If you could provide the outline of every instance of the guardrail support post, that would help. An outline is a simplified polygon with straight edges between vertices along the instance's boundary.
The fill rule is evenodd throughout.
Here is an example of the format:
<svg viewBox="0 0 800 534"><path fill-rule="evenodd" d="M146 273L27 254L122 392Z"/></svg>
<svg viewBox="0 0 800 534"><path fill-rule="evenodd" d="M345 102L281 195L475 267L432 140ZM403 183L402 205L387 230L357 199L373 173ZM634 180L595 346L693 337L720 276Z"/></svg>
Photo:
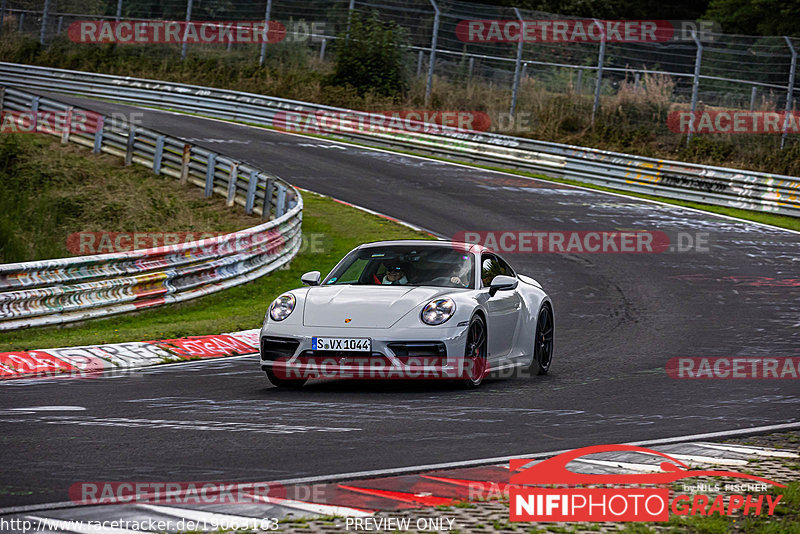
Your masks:
<svg viewBox="0 0 800 534"><path fill-rule="evenodd" d="M354 9L354 1L356 0L350 0L349 2L348 9L347 22L346 35L346 39L349 39L350 30L352 14Z"/></svg>
<svg viewBox="0 0 800 534"><path fill-rule="evenodd" d="M696 55L693 79L690 112L691 110L691 116L689 132L687 134L687 144L688 146L695 128L695 114L699 89L699 80L703 47L696 35L696 31L692 29L691 34L697 48Z"/></svg>
<svg viewBox="0 0 800 534"><path fill-rule="evenodd" d="M790 50L792 56L790 69L789 82L787 92L783 130L781 138L780 148L784 149L787 135L787 130L789 119L789 115L792 111L793 97L793 92L796 74L797 52L792 44L791 39L787 36L783 36Z"/></svg>
<svg viewBox="0 0 800 534"><path fill-rule="evenodd" d="M193 4L193 0L187 0L186 14L185 19L186 25L184 29L182 46L181 47L181 60L184 60L187 54L187 49L188 45L187 41L188 33L188 26L191 20L192 8Z"/></svg>
<svg viewBox="0 0 800 534"><path fill-rule="evenodd" d="M429 104L432 87L432 82L435 66L438 35L440 20L440 11L435 0L429 0L435 11L431 44L431 48L429 60L429 66L426 86L425 99L424 101L426 106Z"/></svg>
<svg viewBox="0 0 800 534"><path fill-rule="evenodd" d="M62 132L61 141L62 144L67 144L71 133L72 120L73 114L73 106L68 106L66 113L64 128Z"/></svg>
<svg viewBox="0 0 800 534"><path fill-rule="evenodd" d="M757 86L752 86L751 91L749 110L750 112L754 111L757 92Z"/></svg>
<svg viewBox="0 0 800 534"><path fill-rule="evenodd" d="M254 203L257 184L259 175L257 171L253 169L250 174L247 193L245 209L246 214L252 214Z"/></svg>
<svg viewBox="0 0 800 534"><path fill-rule="evenodd" d="M50 5L50 0L45 0L44 3L43 12L41 21L40 34L40 38L39 40L41 45L45 45L46 31L49 11Z"/></svg>
<svg viewBox="0 0 800 534"><path fill-rule="evenodd" d="M120 21L122 13L122 10L123 0L118 0L117 3L115 18L115 21L118 22Z"/></svg>
<svg viewBox="0 0 800 534"><path fill-rule="evenodd" d="M207 161L207 164L205 180L205 188L204 193L206 198L212 197L213 192L213 188L216 169L216 163L217 153L209 153Z"/></svg>
<svg viewBox="0 0 800 534"><path fill-rule="evenodd" d="M276 218L279 218L284 215L286 208L286 188L282 184L278 184L278 195L276 209Z"/></svg>
<svg viewBox="0 0 800 534"><path fill-rule="evenodd" d="M582 85L584 69L580 68L582 69L578 69L577 79L576 84L576 93L579 95L583 94L582 93Z"/></svg>
<svg viewBox="0 0 800 534"><path fill-rule="evenodd" d="M239 163L233 162L230 169L229 176L227 195L227 206L229 207L233 206L235 197L236 189L236 183L238 179L238 171Z"/></svg>
<svg viewBox="0 0 800 534"><path fill-rule="evenodd" d="M261 46L259 60L259 66L263 65L265 59L267 43L267 37L269 33L269 23L271 11L272 4L272 0L267 0L264 19L265 23L265 32Z"/></svg>
<svg viewBox="0 0 800 534"><path fill-rule="evenodd" d="M57 20L57 24L56 35L60 35L62 31L63 27L63 21L64 17L63 16L59 16Z"/></svg>
<svg viewBox="0 0 800 534"><path fill-rule="evenodd" d="M594 19L594 23L599 27L602 35L598 57L597 77L596 81L594 98L591 119L591 124L594 125L596 116L599 106L600 95L602 84L602 79L604 58L606 47L606 37L605 30L597 19Z"/></svg>
<svg viewBox="0 0 800 534"><path fill-rule="evenodd" d="M104 116L99 116L97 119L97 124L95 133L94 142L93 153L100 153L102 149L103 134L104 126Z"/></svg>
<svg viewBox="0 0 800 534"><path fill-rule="evenodd" d="M418 53L417 64L416 75L417 77L421 76L423 63L424 51L419 49Z"/></svg>
<svg viewBox="0 0 800 534"><path fill-rule="evenodd" d="M132 163L133 152L135 139L135 129L132 127L130 127L127 140L125 159L124 166L130 166Z"/></svg>
<svg viewBox="0 0 800 534"><path fill-rule="evenodd" d="M18 33L22 33L24 25L25 12L21 12L19 16L18 23Z"/></svg>
<svg viewBox="0 0 800 534"><path fill-rule="evenodd" d="M320 53L319 58L320 60L324 60L326 48L327 39L323 38L321 42Z"/></svg>
<svg viewBox="0 0 800 534"><path fill-rule="evenodd" d="M272 198L274 189L274 179L267 179L265 185L265 189L263 201L262 216L262 220L269 220L271 215L272 202Z"/></svg>
<svg viewBox="0 0 800 534"><path fill-rule="evenodd" d="M521 76L521 62L523 50L524 36L526 24L521 15L518 8L513 7L515 14L520 23L519 37L517 46L515 68L510 109L509 115L511 120L513 121L517 99L518 92Z"/></svg>
<svg viewBox="0 0 800 534"><path fill-rule="evenodd" d="M32 98L32 102L31 109L32 115L31 119L32 123L32 132L38 132L38 113L40 98L40 96L35 96Z"/></svg>
<svg viewBox="0 0 800 534"><path fill-rule="evenodd" d="M183 148L182 161L180 179L180 184L185 184L188 179L190 160L191 162L191 144L186 143Z"/></svg>
<svg viewBox="0 0 800 534"><path fill-rule="evenodd" d="M161 171L163 153L164 143L164 135L159 135L156 140L153 163L153 172L157 175L159 175Z"/></svg>

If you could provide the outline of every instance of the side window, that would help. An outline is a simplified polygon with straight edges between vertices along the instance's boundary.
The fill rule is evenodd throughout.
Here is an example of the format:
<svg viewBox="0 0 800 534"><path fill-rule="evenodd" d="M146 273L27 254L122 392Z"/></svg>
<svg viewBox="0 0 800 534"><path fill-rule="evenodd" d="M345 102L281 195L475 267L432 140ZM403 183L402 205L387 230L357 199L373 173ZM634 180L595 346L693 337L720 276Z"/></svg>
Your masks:
<svg viewBox="0 0 800 534"><path fill-rule="evenodd" d="M347 270L342 274L337 282L340 283L353 283L358 282L361 275L369 260L365 258L363 259L359 258L353 262Z"/></svg>
<svg viewBox="0 0 800 534"><path fill-rule="evenodd" d="M499 263L502 271L500 274L508 276L515 277L516 275L514 271L506 261L498 257L497 260Z"/></svg>
<svg viewBox="0 0 800 534"><path fill-rule="evenodd" d="M483 287L488 287L491 283L492 279L496 276L503 274L501 265L495 256L488 254L483 254L481 261L481 278Z"/></svg>

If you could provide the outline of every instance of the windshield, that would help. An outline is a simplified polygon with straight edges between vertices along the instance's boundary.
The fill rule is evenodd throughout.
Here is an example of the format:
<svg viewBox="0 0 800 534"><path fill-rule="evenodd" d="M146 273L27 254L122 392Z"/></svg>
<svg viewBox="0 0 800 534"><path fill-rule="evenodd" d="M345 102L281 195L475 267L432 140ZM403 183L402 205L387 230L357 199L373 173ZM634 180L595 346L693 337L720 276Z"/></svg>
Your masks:
<svg viewBox="0 0 800 534"><path fill-rule="evenodd" d="M462 288L474 289L474 260L471 254L451 248L428 246L398 246L372 247L351 252L326 278L322 285L354 284L359 285L394 285L427 286Z"/></svg>

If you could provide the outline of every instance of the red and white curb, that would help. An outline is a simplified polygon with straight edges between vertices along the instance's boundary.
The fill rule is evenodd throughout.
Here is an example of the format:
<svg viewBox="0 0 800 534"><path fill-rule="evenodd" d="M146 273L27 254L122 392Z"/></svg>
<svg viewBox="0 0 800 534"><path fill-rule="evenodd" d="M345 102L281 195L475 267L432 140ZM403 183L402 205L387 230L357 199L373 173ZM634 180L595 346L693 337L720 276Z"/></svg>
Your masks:
<svg viewBox="0 0 800 534"><path fill-rule="evenodd" d="M163 340L35 350L0 353L0 380L7 379L57 377L81 377L94 376L112 371L129 370L167 363L258 353L259 347L259 329L236 332Z"/></svg>

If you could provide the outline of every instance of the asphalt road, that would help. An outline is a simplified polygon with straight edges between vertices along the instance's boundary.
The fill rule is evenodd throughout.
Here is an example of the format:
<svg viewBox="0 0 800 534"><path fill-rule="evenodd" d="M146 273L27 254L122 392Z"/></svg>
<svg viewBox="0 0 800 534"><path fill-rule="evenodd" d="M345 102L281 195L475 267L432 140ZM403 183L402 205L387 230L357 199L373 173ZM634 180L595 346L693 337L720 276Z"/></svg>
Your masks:
<svg viewBox="0 0 800 534"><path fill-rule="evenodd" d="M0 448L4 462L0 482L0 506L67 500L69 486L80 481L125 480L172 481L203 480L272 480L557 450L594 444L640 440L800 421L800 389L796 380L673 380L663 372L666 361L677 356L800 356L800 235L668 206L450 164L186 116L143 110L145 125L264 167L298 186L361 205L450 236L464 230L655 230L709 241L707 249L655 254L516 254L507 257L516 269L539 280L553 297L556 315L555 357L547 377L490 380L475 392L429 383L318 383L293 392L271 388L254 357L170 366L121 377L86 380L13 381L0 385ZM124 106L59 97L106 113ZM62 407L45 411L18 409L43 406Z"/></svg>

